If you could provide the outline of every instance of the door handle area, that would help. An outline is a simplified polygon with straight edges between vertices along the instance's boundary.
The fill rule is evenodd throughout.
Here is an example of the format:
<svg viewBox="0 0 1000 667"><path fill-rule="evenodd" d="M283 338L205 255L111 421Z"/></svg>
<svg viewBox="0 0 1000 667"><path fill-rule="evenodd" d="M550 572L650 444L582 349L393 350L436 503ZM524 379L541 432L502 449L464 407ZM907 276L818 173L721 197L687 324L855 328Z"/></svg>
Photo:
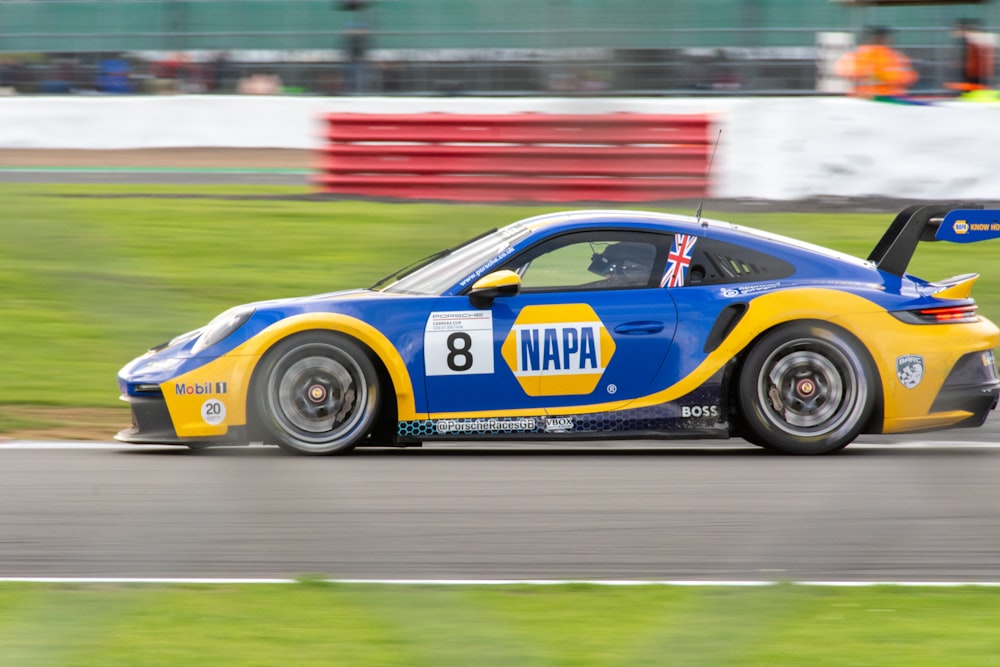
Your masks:
<svg viewBox="0 0 1000 667"><path fill-rule="evenodd" d="M664 329L665 325L663 322L653 321L634 321L621 324L615 327L614 332L625 335L645 335L659 333Z"/></svg>

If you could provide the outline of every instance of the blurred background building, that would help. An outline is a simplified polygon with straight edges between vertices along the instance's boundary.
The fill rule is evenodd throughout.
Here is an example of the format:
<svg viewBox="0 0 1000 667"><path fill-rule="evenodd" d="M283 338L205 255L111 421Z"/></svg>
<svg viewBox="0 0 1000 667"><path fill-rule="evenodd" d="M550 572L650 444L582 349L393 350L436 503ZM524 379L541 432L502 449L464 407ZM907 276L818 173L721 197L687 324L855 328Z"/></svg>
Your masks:
<svg viewBox="0 0 1000 667"><path fill-rule="evenodd" d="M914 94L945 94L954 73L957 45L951 28L959 18L974 18L985 36L1000 30L998 1L935 2L876 0L57 0L0 0L0 90L21 93L243 92L248 93L436 95L606 95L761 95L835 93L839 88L827 76L831 62L851 46L866 24L883 24L894 28L894 44L908 55L920 75Z"/></svg>

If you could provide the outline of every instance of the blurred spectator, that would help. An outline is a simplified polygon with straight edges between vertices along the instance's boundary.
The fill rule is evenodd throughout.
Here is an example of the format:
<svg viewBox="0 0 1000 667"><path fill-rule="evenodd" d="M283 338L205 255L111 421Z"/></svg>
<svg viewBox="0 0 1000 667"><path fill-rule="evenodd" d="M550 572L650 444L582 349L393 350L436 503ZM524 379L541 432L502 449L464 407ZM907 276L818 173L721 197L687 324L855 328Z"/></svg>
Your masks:
<svg viewBox="0 0 1000 667"><path fill-rule="evenodd" d="M369 85L369 67L367 61L367 54L370 47L371 33L368 22L367 11L371 0L338 0L333 4L338 9L350 12L348 21L343 33L343 49L347 65L347 82L348 92L358 94L367 92Z"/></svg>
<svg viewBox="0 0 1000 667"><path fill-rule="evenodd" d="M179 52L170 55L154 63L152 67L153 80L152 84L153 92L162 94L175 93L195 94L205 92L206 88L201 64L192 60L187 53Z"/></svg>
<svg viewBox="0 0 1000 667"><path fill-rule="evenodd" d="M79 77L80 62L75 58L54 56L48 58L46 62L38 63L38 69L40 76L37 85L37 92L44 94L66 94L76 92L89 87L80 84Z"/></svg>
<svg viewBox="0 0 1000 667"><path fill-rule="evenodd" d="M723 49L717 49L716 54L712 66L713 71L712 90L725 90L734 91L742 88L742 80L736 64L732 62Z"/></svg>
<svg viewBox="0 0 1000 667"><path fill-rule="evenodd" d="M601 68L581 65L572 69L560 69L549 74L546 85L549 92L561 94L598 94L606 92L611 89L611 72Z"/></svg>
<svg viewBox="0 0 1000 667"><path fill-rule="evenodd" d="M835 73L853 83L852 95L866 98L903 96L917 80L918 76L907 57L890 46L891 32L887 27L875 26L867 29L864 43L856 49L846 54L836 62Z"/></svg>
<svg viewBox="0 0 1000 667"><path fill-rule="evenodd" d="M229 91L230 87L230 65L226 52L218 52L209 64L205 85L207 92L212 92L216 93Z"/></svg>
<svg viewBox="0 0 1000 667"><path fill-rule="evenodd" d="M125 60L119 59L105 59L98 63L97 90L106 93L124 94L134 92L131 80L131 68Z"/></svg>
<svg viewBox="0 0 1000 667"><path fill-rule="evenodd" d="M13 55L0 56L0 86L5 94L11 94L33 92L34 84L30 70L22 59Z"/></svg>
<svg viewBox="0 0 1000 667"><path fill-rule="evenodd" d="M186 94L196 94L205 92L206 88L203 74L202 63L195 61L185 53L180 54L179 67L177 71L177 88L179 92Z"/></svg>
<svg viewBox="0 0 1000 667"><path fill-rule="evenodd" d="M154 63L151 68L151 72L153 77L152 86L153 92L162 94L173 93L177 91L177 79L181 64L182 58L181 54L172 54Z"/></svg>
<svg viewBox="0 0 1000 667"><path fill-rule="evenodd" d="M952 33L959 43L957 64L954 81L946 83L946 87L963 92L987 89L992 81L994 62L994 46L992 36L981 31L977 20L967 18L958 20Z"/></svg>
<svg viewBox="0 0 1000 667"><path fill-rule="evenodd" d="M0 54L0 94L6 95L15 94L17 91L13 84L12 70L13 60L7 56Z"/></svg>
<svg viewBox="0 0 1000 667"><path fill-rule="evenodd" d="M718 90L739 90L743 85L736 65L729 57L724 49L719 48L713 50L710 56L701 63L702 75L705 80L697 82L694 87L699 89Z"/></svg>
<svg viewBox="0 0 1000 667"><path fill-rule="evenodd" d="M276 75L260 73L255 73L241 79L238 83L237 90L238 94L257 95L275 95L280 94L283 90L283 84L281 79Z"/></svg>
<svg viewBox="0 0 1000 667"><path fill-rule="evenodd" d="M576 92L578 88L578 84L576 76L573 72L566 70L560 69L549 74L547 81L547 90L552 93L562 94Z"/></svg>

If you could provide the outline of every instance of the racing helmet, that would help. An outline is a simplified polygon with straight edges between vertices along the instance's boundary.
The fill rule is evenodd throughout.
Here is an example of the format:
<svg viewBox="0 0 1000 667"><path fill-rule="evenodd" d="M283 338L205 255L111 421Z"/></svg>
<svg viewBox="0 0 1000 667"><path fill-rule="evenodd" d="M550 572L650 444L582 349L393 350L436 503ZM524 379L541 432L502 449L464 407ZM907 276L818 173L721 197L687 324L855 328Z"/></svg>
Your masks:
<svg viewBox="0 0 1000 667"><path fill-rule="evenodd" d="M656 252L655 247L648 243L623 241L609 245L602 251L593 255L588 270L607 279L619 279L629 282L642 283L647 281L652 270Z"/></svg>

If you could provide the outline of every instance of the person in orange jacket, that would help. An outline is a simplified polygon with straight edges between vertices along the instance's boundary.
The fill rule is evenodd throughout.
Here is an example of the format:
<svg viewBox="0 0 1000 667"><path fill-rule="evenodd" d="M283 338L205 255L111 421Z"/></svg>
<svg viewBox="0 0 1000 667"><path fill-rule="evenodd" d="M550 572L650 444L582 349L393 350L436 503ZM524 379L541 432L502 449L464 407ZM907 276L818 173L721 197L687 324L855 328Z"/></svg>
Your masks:
<svg viewBox="0 0 1000 667"><path fill-rule="evenodd" d="M980 31L979 22L973 19L960 19L951 34L959 41L959 56L956 80L945 84L946 87L963 92L967 92L987 89L992 81L994 62L994 47L988 35Z"/></svg>
<svg viewBox="0 0 1000 667"><path fill-rule="evenodd" d="M868 28L866 41L855 50L844 55L835 65L836 74L851 81L853 85L852 95L866 98L903 96L918 79L918 75L912 67L908 58L890 46L890 30L882 25Z"/></svg>

